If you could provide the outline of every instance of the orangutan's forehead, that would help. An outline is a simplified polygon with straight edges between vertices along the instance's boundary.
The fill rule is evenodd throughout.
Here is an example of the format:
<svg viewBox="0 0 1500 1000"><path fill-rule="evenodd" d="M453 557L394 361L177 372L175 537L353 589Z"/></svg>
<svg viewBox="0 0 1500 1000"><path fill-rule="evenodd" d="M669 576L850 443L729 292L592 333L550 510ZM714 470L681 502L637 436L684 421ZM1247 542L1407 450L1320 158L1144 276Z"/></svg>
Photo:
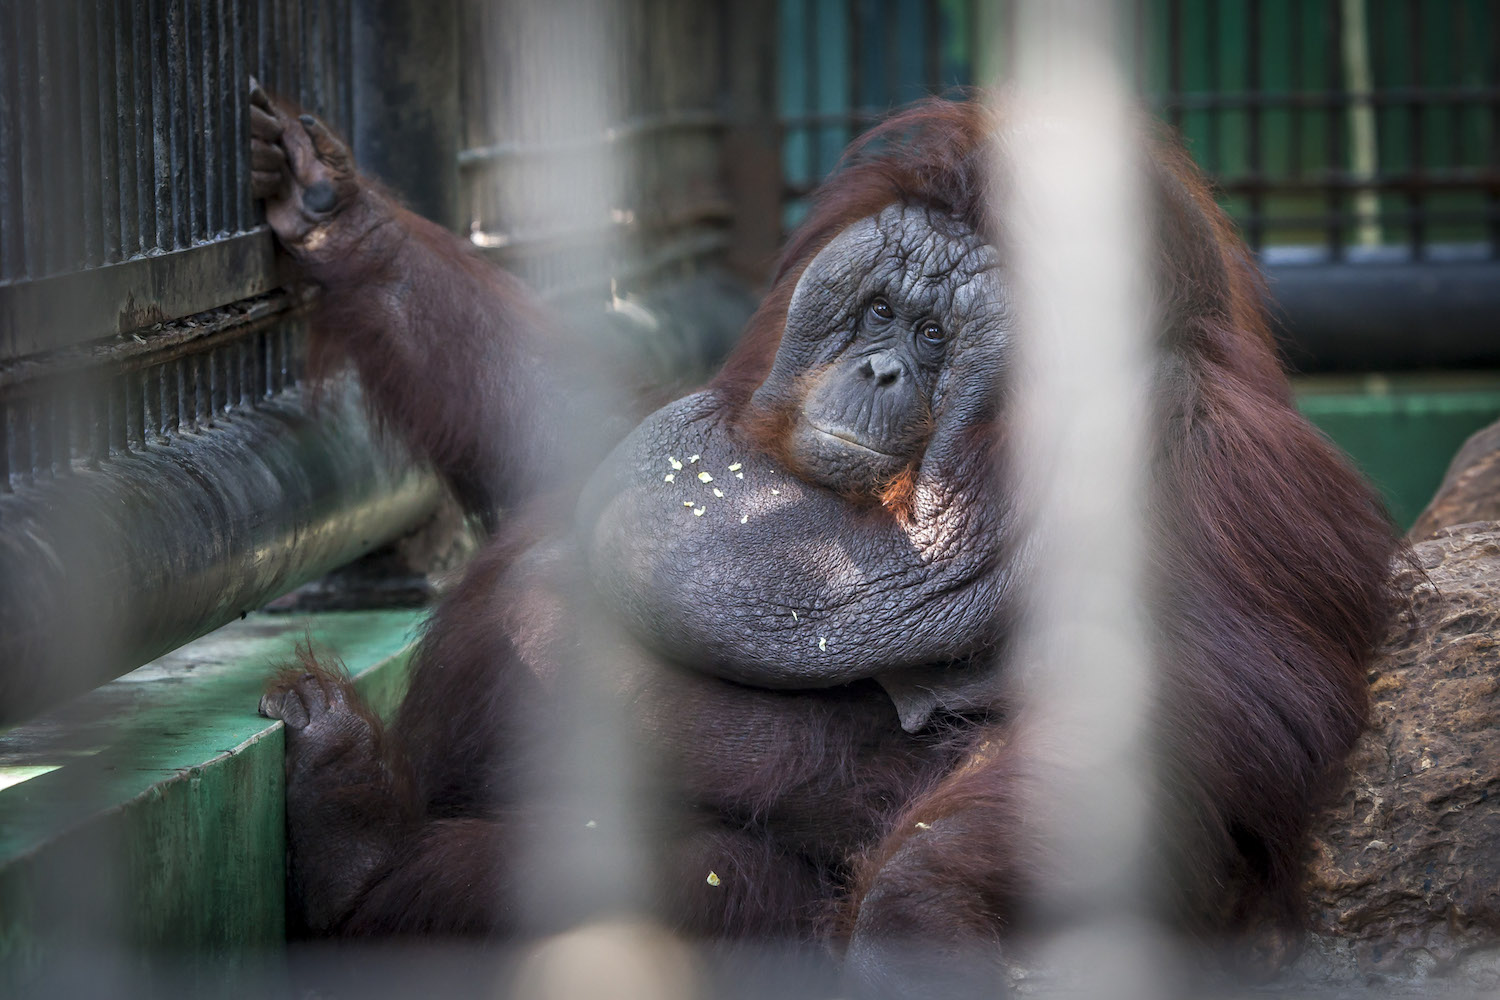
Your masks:
<svg viewBox="0 0 1500 1000"><path fill-rule="evenodd" d="M977 318L994 311L1003 297L998 279L998 255L993 248L962 222L938 210L923 205L895 204L847 226L812 260L793 296L792 312L850 310L877 294L909 309Z"/></svg>
<svg viewBox="0 0 1500 1000"><path fill-rule="evenodd" d="M869 219L869 237L879 248L880 255L892 259L914 275L931 279L971 276L996 267L996 254L992 247L964 222L929 206L896 203ZM851 233L862 225L850 226Z"/></svg>

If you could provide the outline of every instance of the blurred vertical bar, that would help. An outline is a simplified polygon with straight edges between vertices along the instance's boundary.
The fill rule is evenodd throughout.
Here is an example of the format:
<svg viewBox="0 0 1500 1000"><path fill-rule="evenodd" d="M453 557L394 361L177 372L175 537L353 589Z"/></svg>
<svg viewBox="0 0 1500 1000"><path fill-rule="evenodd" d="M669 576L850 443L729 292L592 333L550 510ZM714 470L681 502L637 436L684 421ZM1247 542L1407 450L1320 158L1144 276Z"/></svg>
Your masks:
<svg viewBox="0 0 1500 1000"><path fill-rule="evenodd" d="M18 199L20 239L22 246L21 263L16 277L39 277L46 273L44 256L45 214L44 200L46 165L44 161L40 131L42 115L38 106L40 88L33 85L40 73L37 16L32 3L12 4L8 12L14 20L14 74L18 85L13 92L18 110L14 135L20 162L19 188L26 195Z"/></svg>
<svg viewBox="0 0 1500 1000"><path fill-rule="evenodd" d="M96 160L100 242L99 263L115 263L123 258L122 248L121 217L118 201L120 178L123 168L119 152L119 131L122 113L116 75L116 49L120 29L115 17L116 5L112 0L94 0L94 72L91 81L96 92L95 104L97 135Z"/></svg>
<svg viewBox="0 0 1500 1000"><path fill-rule="evenodd" d="M723 152L727 186L733 211L729 265L755 288L766 284L781 241L782 197L781 144L776 119L778 74L777 21L753 4L733 3L725 9L727 58L729 122Z"/></svg>
<svg viewBox="0 0 1500 1000"><path fill-rule="evenodd" d="M81 11L73 24L74 36L69 47L76 90L74 96L76 109L71 112L78 124L77 194L81 227L77 259L82 267L95 267L104 262L104 218L100 160L99 107L102 99L99 75L98 44L96 33L100 29L95 0L75 0Z"/></svg>
<svg viewBox="0 0 1500 1000"><path fill-rule="evenodd" d="M458 155L461 130L458 94L458 6L455 0L428 0L422 4L404 0L354 0L351 10L352 26L352 120L341 123L352 143L359 165L394 188L415 211L448 227L458 229ZM324 28L331 32L341 15L337 9L330 11ZM391 50L394 39L400 39L399 57ZM340 110L330 103L328 114Z"/></svg>
<svg viewBox="0 0 1500 1000"><path fill-rule="evenodd" d="M1147 420L1152 372L1150 263L1138 118L1127 96L1127 4L1082 0L1023 0L1019 6L1016 103L999 166L1013 173L996 187L1008 194L995 216L1007 220L1001 238L1016 286L1017 372L1014 380L1019 473L1035 540L1035 574L1017 652L1027 698L1019 711L1017 738L1036 742L1042 769L1027 814L1039 818L1032 832L1047 848L1054 870L1039 878L1051 895L1034 901L1043 927L1059 928L1045 947L1049 967L1080 980L1067 986L1081 995L1159 1000L1167 991L1161 941L1153 923L1146 878L1154 781L1147 750L1154 679L1149 639L1144 512L1149 462Z"/></svg>
<svg viewBox="0 0 1500 1000"><path fill-rule="evenodd" d="M538 748L526 758L534 767L523 779L558 822L534 824L535 836L518 830L524 859L517 866L522 913L530 931L548 934L637 914L643 890L636 826L642 807L631 798L638 784L631 746L613 696L619 679L599 674L612 662L601 622L586 620L579 624L576 653L555 677L555 698L536 707ZM497 136L535 143L541 149L559 150L550 170L534 172L527 204L504 207L525 212L526 225L542 232L582 232L575 257L588 262L609 248L606 222L620 195L618 143L604 142L611 99L629 107L629 101L607 85L618 59L632 59L612 32L623 12L609 0L563 0L495 9L495 28L475 54L492 62L491 85L507 88L488 99L520 119L497 124ZM562 441L597 432L597 427L559 428ZM501 171L484 176L492 184L506 175ZM494 197L509 199L509 192L496 191Z"/></svg>
<svg viewBox="0 0 1500 1000"><path fill-rule="evenodd" d="M1349 178L1353 185L1352 206L1355 227L1354 242L1361 246L1377 246L1381 243L1379 195L1372 187L1378 167L1378 153L1370 39L1365 0L1341 0L1343 7L1343 24L1342 47L1344 80L1349 96L1348 126L1350 134L1350 155Z"/></svg>

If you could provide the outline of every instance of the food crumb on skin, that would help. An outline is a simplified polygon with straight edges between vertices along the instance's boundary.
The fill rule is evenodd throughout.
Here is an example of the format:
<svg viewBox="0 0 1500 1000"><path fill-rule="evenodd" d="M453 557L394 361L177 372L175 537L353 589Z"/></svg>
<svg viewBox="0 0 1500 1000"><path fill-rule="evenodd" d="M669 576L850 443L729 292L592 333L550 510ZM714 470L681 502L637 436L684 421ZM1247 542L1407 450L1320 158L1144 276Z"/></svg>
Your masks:
<svg viewBox="0 0 1500 1000"><path fill-rule="evenodd" d="M718 488L714 488L712 491L715 497L720 498L724 496L723 492Z"/></svg>
<svg viewBox="0 0 1500 1000"><path fill-rule="evenodd" d="M819 647L820 651L826 651L827 647L827 641L826 637L819 637Z"/></svg>
<svg viewBox="0 0 1500 1000"><path fill-rule="evenodd" d="M743 472L736 472L736 478L741 479L745 478Z"/></svg>
<svg viewBox="0 0 1500 1000"><path fill-rule="evenodd" d="M734 472L739 471L742 467L742 463L736 462L727 467L728 471Z"/></svg>
<svg viewBox="0 0 1500 1000"><path fill-rule="evenodd" d="M722 880L712 869L708 874L706 880L708 885L716 887L720 885Z"/></svg>
<svg viewBox="0 0 1500 1000"><path fill-rule="evenodd" d="M780 490L776 488L772 488L770 492L774 495L780 495Z"/></svg>
<svg viewBox="0 0 1500 1000"><path fill-rule="evenodd" d="M698 473L698 478L700 482L707 483L712 482L713 478L707 471Z"/></svg>
<svg viewBox="0 0 1500 1000"><path fill-rule="evenodd" d="M669 463L674 471L680 470L684 467L682 463L674 457L669 456L668 459Z"/></svg>
<svg viewBox="0 0 1500 1000"><path fill-rule="evenodd" d="M667 473L664 477L664 481L670 483L675 481L675 475L672 473Z"/></svg>
<svg viewBox="0 0 1500 1000"><path fill-rule="evenodd" d="M748 514L741 516L740 523L745 525L748 521Z"/></svg>
<svg viewBox="0 0 1500 1000"><path fill-rule="evenodd" d="M794 621L798 621L800 620L797 612L794 608L791 612L791 615Z"/></svg>
<svg viewBox="0 0 1500 1000"><path fill-rule="evenodd" d="M688 460L689 464L696 463L701 459L701 455L695 454L690 456Z"/></svg>
<svg viewBox="0 0 1500 1000"><path fill-rule="evenodd" d="M683 501L683 505L690 508L694 506L693 501Z"/></svg>
<svg viewBox="0 0 1500 1000"><path fill-rule="evenodd" d="M919 830L928 830L932 828L928 823L919 821L915 824L915 828Z"/></svg>
<svg viewBox="0 0 1500 1000"><path fill-rule="evenodd" d="M694 516L702 517L706 509L705 507L698 507L693 510Z"/></svg>

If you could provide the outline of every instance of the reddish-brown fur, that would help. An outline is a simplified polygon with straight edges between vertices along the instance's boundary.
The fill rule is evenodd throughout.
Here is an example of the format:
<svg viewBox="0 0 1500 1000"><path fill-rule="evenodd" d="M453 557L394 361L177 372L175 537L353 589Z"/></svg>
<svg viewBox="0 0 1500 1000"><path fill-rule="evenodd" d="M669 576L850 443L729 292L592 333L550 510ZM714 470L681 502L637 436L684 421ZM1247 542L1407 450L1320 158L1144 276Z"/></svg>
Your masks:
<svg viewBox="0 0 1500 1000"><path fill-rule="evenodd" d="M1296 411L1267 329L1255 267L1183 153L1156 142L1157 271L1167 309L1162 340L1180 364L1160 403L1153 537L1164 717L1155 748L1175 837L1160 847L1177 906L1194 927L1218 927L1291 906L1307 814L1317 787L1358 735L1367 709L1363 671L1392 608L1386 584L1393 534L1371 492ZM996 941L1044 864L1022 812L1049 755L1067 753L1018 718L952 716L940 731L908 736L875 685L795 693L757 691L693 673L665 671L647 688L659 725L646 735L667 758L675 793L693 809L662 864L734 873L733 887L713 897L672 889L658 902L679 927L709 934L816 935L832 904L862 963L886 941L929 943L941 950ZM417 660L411 693L390 733L399 809L372 797L345 825L356 830L383 823L382 874L323 930L498 929L515 926L514 914L495 910L529 743L524 705L546 697L556 671L568 668L576 581L562 563L530 564L522 557L560 530L546 511L568 508L568 500L505 521L500 538L436 612ZM516 287L435 226L399 210L393 223L403 238L308 268L329 294L321 335L352 355L377 406L474 501L516 501L550 479L537 463L551 441L549 385L521 384L516 359L536 355L535 317ZM778 455L789 418L751 412L748 399L771 367L794 284L813 256L847 225L899 200L930 206L993 235L985 188L997 119L977 105L930 102L903 113L858 141L783 254L773 287L714 385L760 450ZM995 463L1001 428L974 428L974 463ZM879 498L900 511L911 489L903 474ZM327 873L297 867L304 892ZM497 381L474 377L498 364Z"/></svg>

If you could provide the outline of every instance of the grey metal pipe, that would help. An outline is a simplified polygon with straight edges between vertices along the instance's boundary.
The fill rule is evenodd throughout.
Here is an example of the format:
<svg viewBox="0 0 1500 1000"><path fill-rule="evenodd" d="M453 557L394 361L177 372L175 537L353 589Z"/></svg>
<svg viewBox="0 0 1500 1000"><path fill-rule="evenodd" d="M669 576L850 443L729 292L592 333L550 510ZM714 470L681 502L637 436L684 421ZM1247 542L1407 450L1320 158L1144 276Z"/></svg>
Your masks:
<svg viewBox="0 0 1500 1000"><path fill-rule="evenodd" d="M434 474L413 465L404 450L372 428L353 384L338 383L311 413L298 389L220 417L206 433L186 433L113 457L95 469L80 468L0 498L0 724L9 723L134 668L406 532L432 511L441 493Z"/></svg>
<svg viewBox="0 0 1500 1000"><path fill-rule="evenodd" d="M1500 337L1495 334L1500 311L1500 261L1433 261L1418 262L1286 263L1267 261L1264 265L1284 352L1295 367L1305 371L1407 370L1417 368L1500 366Z"/></svg>

